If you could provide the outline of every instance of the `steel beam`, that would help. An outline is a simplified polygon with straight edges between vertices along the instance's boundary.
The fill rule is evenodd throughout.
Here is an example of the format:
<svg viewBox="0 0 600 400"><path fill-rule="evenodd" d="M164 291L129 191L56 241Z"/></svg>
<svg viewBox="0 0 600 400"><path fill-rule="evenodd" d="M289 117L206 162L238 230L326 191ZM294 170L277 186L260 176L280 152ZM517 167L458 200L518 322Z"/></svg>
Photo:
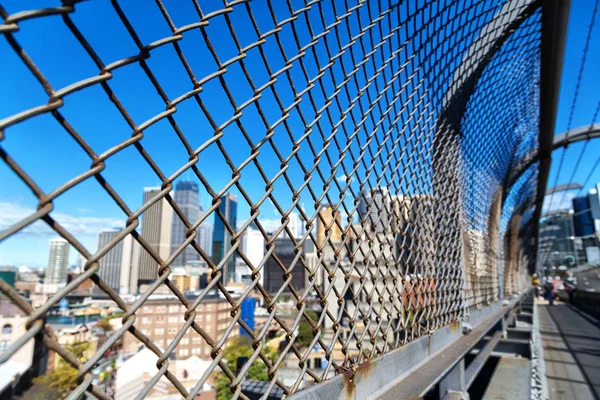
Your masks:
<svg viewBox="0 0 600 400"><path fill-rule="evenodd" d="M595 139L600 137L600 124L594 124L592 125L583 126L554 136L553 141L552 150L556 150L560 148L565 148L574 143L587 140ZM540 160L540 156L538 150L536 149L526 154L515 164L514 171L508 177L506 186L508 189L513 186L520 177L534 164ZM554 187L545 191L545 195L551 194ZM563 187L565 185L559 185L555 191L559 191L558 189ZM571 188L564 188L565 191Z"/></svg>
<svg viewBox="0 0 600 400"><path fill-rule="evenodd" d="M374 360L361 364L352 378L344 373L292 395L289 399L298 400L313 400L404 399L417 398L434 386L453 369L486 334L489 330L508 314L522 300L523 294L515 297L507 304L502 300L480 310L475 310L469 317L469 324L475 328L468 334L463 334L463 321L455 322L409 343L402 347L381 356Z"/></svg>
<svg viewBox="0 0 600 400"><path fill-rule="evenodd" d="M566 36L570 10L570 0L542 0L542 21L540 96L540 123L538 135L538 150L539 160L538 177L535 207L533 218L533 233L535 237L534 245L535 249L533 266L537 265L537 254L539 223L550 169L556 118L566 40Z"/></svg>
<svg viewBox="0 0 600 400"><path fill-rule="evenodd" d="M481 370L494 350L497 343L502 339L503 331L496 331L492 338L488 341L486 345L478 354L474 360L470 363L465 375L465 379L466 387L470 387Z"/></svg>

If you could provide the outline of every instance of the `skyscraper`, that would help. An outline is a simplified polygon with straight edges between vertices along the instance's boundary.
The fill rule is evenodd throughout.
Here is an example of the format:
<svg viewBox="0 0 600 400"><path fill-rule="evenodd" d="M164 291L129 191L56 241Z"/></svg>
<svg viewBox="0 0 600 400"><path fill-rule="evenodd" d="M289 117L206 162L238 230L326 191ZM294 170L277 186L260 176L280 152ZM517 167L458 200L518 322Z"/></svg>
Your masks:
<svg viewBox="0 0 600 400"><path fill-rule="evenodd" d="M402 267L405 273L413 273L417 272L423 274L427 271L433 273L436 257L435 227L434 214L434 197L429 195L400 195L392 197L391 232L385 233L393 235L392 241L396 240Z"/></svg>
<svg viewBox="0 0 600 400"><path fill-rule="evenodd" d="M263 259L265 254L265 240L261 232L256 227L256 225L252 224L245 230L244 236L243 251L245 255L250 261L254 268L258 267ZM264 278L264 268L261 272L260 279L261 285ZM250 269L246 267L248 275L250 273Z"/></svg>
<svg viewBox="0 0 600 400"><path fill-rule="evenodd" d="M295 212L291 212L288 216L289 220L287 227L291 232L293 238L297 239L303 236L304 233L302 220L299 215ZM290 237L285 229L279 234L278 238L288 238Z"/></svg>
<svg viewBox="0 0 600 400"><path fill-rule="evenodd" d="M227 253L231 248L231 235L218 215L215 211L215 217L213 229L213 246L212 257L215 264L219 264L224 258ZM221 203L219 206L219 210L225 218L232 229L236 229L237 225L237 198L233 194L227 193L221 197ZM222 270L222 281L225 283L235 279L235 263L236 255L234 252L228 259Z"/></svg>
<svg viewBox="0 0 600 400"><path fill-rule="evenodd" d="M580 197L573 198L572 203L574 213L573 218L575 236L580 237L584 237L593 235L598 231L600 231L600 201L598 189L600 189L600 183L596 188L592 188L587 195Z"/></svg>
<svg viewBox="0 0 600 400"><path fill-rule="evenodd" d="M46 272L44 289L45 293L51 294L56 292L66 285L68 273L68 262L70 246L67 240L60 238L55 238L50 241L49 260Z"/></svg>
<svg viewBox="0 0 600 400"><path fill-rule="evenodd" d="M123 295L135 293L138 279L139 256L140 248L139 243L136 242L131 235L127 235L106 253L99 261L100 268L98 274L104 282L119 294ZM117 236L121 232L120 228L115 230L99 232L98 241L98 249L102 248Z"/></svg>
<svg viewBox="0 0 600 400"><path fill-rule="evenodd" d="M300 247L301 251L301 258L296 252L296 246L290 238L281 238L273 241L274 247L274 254L269 257L265 262L263 270L264 278L264 289L270 293L275 293L279 291L287 280L287 278L280 264L281 263L286 270L291 271L291 282L283 289L283 293L290 293L291 289L290 284L296 290L301 290L306 287L307 277L307 273L304 265L314 268L316 264L314 260L311 263L311 259L316 260L316 250L314 244L309 240L305 240Z"/></svg>
<svg viewBox="0 0 600 400"><path fill-rule="evenodd" d="M154 249L163 260L166 260L170 255L172 226L173 210L164 198L158 201L151 206L143 213L142 228L142 236L147 243ZM141 253L139 265L138 285L150 283L156 280L158 275L158 264L146 250L140 249ZM160 193L161 188L144 188L144 204L149 202Z"/></svg>
<svg viewBox="0 0 600 400"><path fill-rule="evenodd" d="M330 240L334 242L341 241L341 216L338 209L337 213L330 205L322 205L319 211L319 215L317 218L317 244L320 248L327 240L326 227L332 232L330 238ZM335 220L337 223L334 222L334 213L335 215Z"/></svg>
<svg viewBox="0 0 600 400"><path fill-rule="evenodd" d="M201 209L199 201L199 187L197 183L189 181L181 181L176 184L174 199L177 204L186 217L191 224L195 223L201 216ZM185 240L187 228L177 214L173 213L171 248L171 253L175 252ZM191 244L172 262L172 267L183 267L191 262L200 260L200 255ZM201 225L196 229L197 235L195 240L205 251L205 226Z"/></svg>
<svg viewBox="0 0 600 400"><path fill-rule="evenodd" d="M212 224L204 220L204 223L200 226L199 237L199 241L203 250L205 251L207 255L212 256L212 248L213 228Z"/></svg>
<svg viewBox="0 0 600 400"><path fill-rule="evenodd" d="M366 223L372 225L375 232L382 232L390 229L388 226L390 221L391 200L387 188L378 187L372 190L364 189L360 195L358 209L359 215Z"/></svg>

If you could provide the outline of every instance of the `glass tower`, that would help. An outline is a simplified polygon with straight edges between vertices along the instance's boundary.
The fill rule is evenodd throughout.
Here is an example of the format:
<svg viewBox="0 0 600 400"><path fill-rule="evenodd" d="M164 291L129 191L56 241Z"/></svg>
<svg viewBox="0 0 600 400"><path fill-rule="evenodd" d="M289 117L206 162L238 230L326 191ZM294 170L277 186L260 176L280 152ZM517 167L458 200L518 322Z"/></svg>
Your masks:
<svg viewBox="0 0 600 400"><path fill-rule="evenodd" d="M215 218L213 228L213 247L212 256L214 263L218 265L225 257L228 252L231 248L231 233L226 229L225 225L217 213L215 213ZM227 193L221 197L221 203L218 209L225 218L232 229L236 230L237 220L237 199L233 194ZM222 268L222 280L225 284L235 279L235 265L236 253L233 253L227 260L225 264Z"/></svg>

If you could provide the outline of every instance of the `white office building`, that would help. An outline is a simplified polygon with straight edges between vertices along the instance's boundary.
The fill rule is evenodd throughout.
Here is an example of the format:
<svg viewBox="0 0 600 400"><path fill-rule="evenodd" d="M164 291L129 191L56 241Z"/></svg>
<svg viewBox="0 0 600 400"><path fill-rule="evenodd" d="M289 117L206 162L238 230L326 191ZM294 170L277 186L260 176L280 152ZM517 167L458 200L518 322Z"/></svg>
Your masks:
<svg viewBox="0 0 600 400"><path fill-rule="evenodd" d="M60 238L55 238L50 241L49 260L46 272L44 284L44 293L51 294L55 293L66 285L67 281L69 267L68 264L70 245L67 240Z"/></svg>

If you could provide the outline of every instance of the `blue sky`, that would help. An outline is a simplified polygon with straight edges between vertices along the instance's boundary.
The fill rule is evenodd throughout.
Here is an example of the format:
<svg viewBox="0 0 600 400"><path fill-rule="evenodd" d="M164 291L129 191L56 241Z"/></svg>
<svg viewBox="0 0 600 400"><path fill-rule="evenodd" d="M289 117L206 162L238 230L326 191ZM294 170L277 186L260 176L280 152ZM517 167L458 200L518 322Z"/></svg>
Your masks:
<svg viewBox="0 0 600 400"><path fill-rule="evenodd" d="M44 114L7 128L2 146L47 193L90 168L91 159L50 114ZM98 69L58 15L20 22L16 38L56 90L98 74ZM79 239L92 253L95 249L98 231L123 224L126 216L92 177L55 199L53 216ZM96 153L100 154L130 137L133 132L99 85L94 85L68 96L60 112ZM79 3L72 19L105 65L140 52L108 1ZM48 96L5 41L0 38L0 86L3 90L0 100L0 119L47 102ZM160 179L131 145L108 159L102 174L133 211L142 205L142 188L160 185ZM137 62L115 71L109 84L137 126L165 110L165 104ZM576 78L592 7L591 1L573 0L556 133L566 131ZM40 222L0 244L0 264L46 266L49 241L55 235ZM146 129L141 143L166 177L175 173L190 157L166 118ZM37 199L4 163L0 162L0 229L8 226L31 214L37 205ZM166 45L153 50L147 64L171 101L191 89L190 79L172 46ZM172 35L169 26L154 3L139 8L136 2L122 2L123 10L144 45ZM600 70L600 48L591 46L571 128L589 124L600 91L600 83L592 72ZM194 99L179 103L173 118L194 150L213 137L214 131ZM196 77L201 78L215 71L217 66L199 31L186 31L179 45ZM211 145L200 153L198 166L216 193L232 178L231 170L217 146ZM218 126L234 115L218 79L205 84L201 97ZM236 44L220 18L208 26L207 33L222 62L237 55ZM233 163L239 165L250 156L250 148L239 129L233 123L225 129L221 141ZM272 139L285 159L293 150L290 134L297 140L304 134L304 125L299 115L293 111L288 119L290 132L280 123ZM223 77L238 106L253 95L239 65L233 63ZM164 3L175 26L180 27L196 22L198 17L191 3L172 0ZM265 194L265 183L254 165L250 164L243 169L240 182L255 203ZM264 137L265 126L255 107L247 107L240 120L255 144ZM249 51L245 64L257 87L266 83L269 75L257 51ZM268 177L273 178L280 169L280 163L268 142L260 148L259 161ZM268 89L259 102L269 125L281 118L281 109ZM262 0L253 3L253 14L262 33L274 29L270 13ZM590 142L575 179L583 179L600 152L600 143ZM265 47L271 69L277 72L285 63L275 40L267 40ZM267 200L261 207L261 222L270 228L276 227L281 216ZM293 94L288 81L281 75L275 86L285 108L292 102ZM275 182L274 196L283 200L282 207L290 207L291 190L281 177ZM567 180L580 145L573 145L568 151L559 182ZM297 189L305 179L296 160L291 160L287 176ZM287 25L282 32L282 45L289 56L297 53L297 47ZM230 15L233 26L250 25L249 15L240 7ZM342 187L346 184L342 167L350 172L353 162L348 156L333 173ZM399 189L409 192L427 180L426 173L415 172L417 180L404 182ZM296 63L290 73L296 88L304 88L307 81ZM252 29L246 29L238 39L242 48L258 40ZM314 156L304 141L298 154L308 169ZM239 192L232 188L239 200L239 220L248 219L249 208ZM310 122L316 112L304 95L301 106L304 117ZM2 2L9 14L24 10L23 1ZM300 19L296 25L300 42L306 45L309 32ZM278 21L290 15L284 2L276 2L275 13ZM300 194L305 207L311 215L315 205L305 188ZM58 5L56 1L29 1L26 9ZM322 64L327 63L326 51L321 40L314 50ZM312 143L317 152L323 148L324 142L315 126ZM391 62L390 69L375 81L382 88L396 65ZM319 122L321 131L326 135L332 131L332 125L323 117ZM312 185L318 196L322 192L322 184L315 171ZM324 156L320 166L326 179L333 174ZM326 100L316 88L312 92L319 109ZM203 189L200 196L203 208L209 208L211 199ZM309 77L316 76L318 69L314 63L305 63ZM205 14L219 8L217 2L206 2ZM367 147L376 150L379 132ZM390 56L390 49L384 45L380 50L383 57ZM334 187L330 192L333 200L339 199L339 191ZM343 124L352 133L353 123L349 117ZM590 179L590 185L600 180L600 170ZM311 24L318 25L318 15L310 13ZM359 155L359 144L354 141L350 148ZM374 99L378 91L372 85L368 92ZM557 170L555 161L550 180L553 184ZM376 186L375 174L371 174L369 184ZM365 176L365 166L361 164L357 172ZM349 183L356 192L359 183L355 180ZM365 121L365 131L374 125L372 121ZM367 108L369 103L363 96L360 105ZM358 27L355 21L350 28L354 35ZM346 108L349 101L342 96L342 107ZM332 107L332 120L340 117ZM325 11L326 20L331 21L332 14ZM352 62L345 53L344 64ZM337 153L332 143L328 152ZM182 175L197 180L190 172ZM93 23L101 23L102 29L95 28ZM348 33L341 30L342 42ZM600 32L595 27L596 44ZM382 111L374 110L376 120ZM360 84L366 83L362 77L357 77ZM390 129L386 121L381 128Z"/></svg>

